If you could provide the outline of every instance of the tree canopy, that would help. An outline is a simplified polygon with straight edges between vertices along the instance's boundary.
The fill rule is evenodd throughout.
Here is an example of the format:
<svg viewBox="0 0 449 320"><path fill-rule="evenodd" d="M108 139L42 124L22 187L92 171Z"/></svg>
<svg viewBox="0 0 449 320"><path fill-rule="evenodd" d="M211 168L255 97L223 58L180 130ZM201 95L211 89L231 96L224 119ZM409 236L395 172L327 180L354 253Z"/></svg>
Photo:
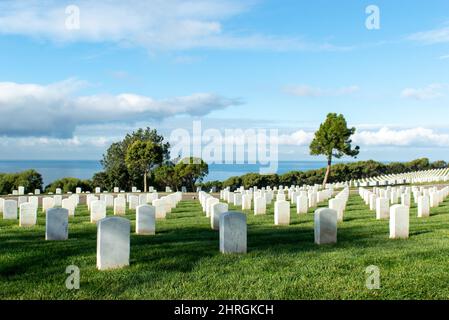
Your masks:
<svg viewBox="0 0 449 320"><path fill-rule="evenodd" d="M351 136L355 133L356 129L354 127L348 128L346 120L342 114L337 115L336 113L329 113L325 121L320 126L320 127L316 133L314 138L310 145L310 155L323 155L327 157L328 165L327 170L324 178L323 185L327 183L331 169L332 162L333 158L341 158L344 156L356 157L359 153L359 145L352 149L352 143Z"/></svg>

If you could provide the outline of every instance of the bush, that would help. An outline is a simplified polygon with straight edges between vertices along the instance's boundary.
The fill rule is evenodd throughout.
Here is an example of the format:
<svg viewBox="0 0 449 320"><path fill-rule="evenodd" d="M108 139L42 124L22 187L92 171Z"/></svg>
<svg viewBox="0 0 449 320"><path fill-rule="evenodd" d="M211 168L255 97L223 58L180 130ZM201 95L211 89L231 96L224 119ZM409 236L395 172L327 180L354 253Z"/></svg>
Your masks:
<svg viewBox="0 0 449 320"><path fill-rule="evenodd" d="M51 192L55 193L56 192L56 188L61 188L64 193L71 192L76 192L76 187L81 187L83 192L84 191L93 191L92 182L89 180L83 180L76 178L69 177L60 179L54 181L45 188L45 192Z"/></svg>
<svg viewBox="0 0 449 320"><path fill-rule="evenodd" d="M41 174L34 170L27 170L22 172L16 173L4 173L0 174L0 194L10 194L13 190L17 190L19 186L23 186L26 193L32 192L36 189L42 189L43 185L43 182Z"/></svg>

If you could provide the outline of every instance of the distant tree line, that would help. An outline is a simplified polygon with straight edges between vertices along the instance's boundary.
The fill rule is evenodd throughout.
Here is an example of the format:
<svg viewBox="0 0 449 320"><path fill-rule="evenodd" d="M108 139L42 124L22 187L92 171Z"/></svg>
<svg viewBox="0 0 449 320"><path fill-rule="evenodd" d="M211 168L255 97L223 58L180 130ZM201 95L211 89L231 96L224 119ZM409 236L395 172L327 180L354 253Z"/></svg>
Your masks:
<svg viewBox="0 0 449 320"><path fill-rule="evenodd" d="M43 183L41 174L34 170L27 170L22 172L16 173L0 173L0 194L10 194L13 190L17 190L19 186L23 186L29 192L34 192L35 189L42 189Z"/></svg>

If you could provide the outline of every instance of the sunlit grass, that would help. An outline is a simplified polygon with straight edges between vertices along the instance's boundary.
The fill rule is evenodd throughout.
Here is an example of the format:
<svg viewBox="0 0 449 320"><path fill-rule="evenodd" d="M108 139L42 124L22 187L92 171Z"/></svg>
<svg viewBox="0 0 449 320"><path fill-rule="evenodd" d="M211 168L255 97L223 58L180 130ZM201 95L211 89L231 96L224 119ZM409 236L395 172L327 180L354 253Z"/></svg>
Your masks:
<svg viewBox="0 0 449 320"><path fill-rule="evenodd" d="M388 220L376 221L374 212L370 212L358 196L351 195L344 222L338 225L338 243L334 245L318 246L314 244L313 214L298 216L292 206L291 226L274 227L273 206L269 206L267 216L255 216L248 210L248 255L220 255L218 232L210 230L210 221L202 213L198 201L184 201L163 221L157 221L157 234L153 236L135 236L135 213L131 211L126 215L132 222L131 249L131 266L120 270L101 272L96 269L96 226L89 223L89 215L86 206L80 206L70 222L68 241L45 241L45 215L39 212L38 226L26 229L18 227L18 221L0 220L0 299L434 299L449 299L449 200L439 208L433 210L430 218L418 220L415 206L411 211L409 240L389 240ZM365 285L366 277L365 269L370 265L379 266L381 274L381 290L368 290ZM80 290L68 290L65 286L67 265L77 265L81 271Z"/></svg>

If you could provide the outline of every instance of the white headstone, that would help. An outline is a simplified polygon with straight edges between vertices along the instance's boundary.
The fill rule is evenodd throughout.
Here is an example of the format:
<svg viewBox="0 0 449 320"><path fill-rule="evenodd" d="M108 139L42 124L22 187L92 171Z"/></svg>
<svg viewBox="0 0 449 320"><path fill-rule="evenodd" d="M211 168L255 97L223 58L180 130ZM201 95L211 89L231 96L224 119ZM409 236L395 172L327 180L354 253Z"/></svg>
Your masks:
<svg viewBox="0 0 449 320"><path fill-rule="evenodd" d="M54 201L54 206L57 207L61 207L62 205L62 196L60 195L56 195L53 197Z"/></svg>
<svg viewBox="0 0 449 320"><path fill-rule="evenodd" d="M69 213L69 216L74 216L75 214L75 208L76 206L73 198L62 199L62 208L67 209Z"/></svg>
<svg viewBox="0 0 449 320"><path fill-rule="evenodd" d="M109 208L113 208L114 206L114 197L111 195L105 195L104 200L106 204L106 207Z"/></svg>
<svg viewBox="0 0 449 320"><path fill-rule="evenodd" d="M419 196L418 199L418 217L422 218L423 217L429 217L430 215L430 203L429 196Z"/></svg>
<svg viewBox="0 0 449 320"><path fill-rule="evenodd" d="M139 204L139 197L134 195L130 195L128 199L129 205L129 209L132 210L136 209L136 208Z"/></svg>
<svg viewBox="0 0 449 320"><path fill-rule="evenodd" d="M9 219L16 220L17 218L17 201L15 200L6 200L4 201L3 210L3 219Z"/></svg>
<svg viewBox="0 0 449 320"><path fill-rule="evenodd" d="M290 223L290 202L283 200L279 200L275 202L274 207L274 217L275 225L289 225Z"/></svg>
<svg viewBox="0 0 449 320"><path fill-rule="evenodd" d="M219 227L220 215L228 211L228 204L224 203L217 203L212 206L211 215L211 228L214 230L219 230Z"/></svg>
<svg viewBox="0 0 449 320"><path fill-rule="evenodd" d="M47 210L46 217L46 231L45 240L64 240L68 239L68 216L69 214L67 209L61 208L51 208Z"/></svg>
<svg viewBox="0 0 449 320"><path fill-rule="evenodd" d="M315 244L331 244L337 242L337 211L327 208L322 208L315 211L314 220L314 224Z"/></svg>
<svg viewBox="0 0 449 320"><path fill-rule="evenodd" d="M219 229L220 249L220 253L247 253L247 228L246 215L242 213L236 212L227 212L220 215Z"/></svg>
<svg viewBox="0 0 449 320"><path fill-rule="evenodd" d="M389 205L390 203L389 199L385 198L377 198L376 201L376 219L380 220L381 219L389 219L390 207Z"/></svg>
<svg viewBox="0 0 449 320"><path fill-rule="evenodd" d="M303 195L305 194L298 196L296 200L297 212L297 214L307 214L308 210L308 199L307 195Z"/></svg>
<svg viewBox="0 0 449 320"><path fill-rule="evenodd" d="M342 222L344 218L344 208L345 204L343 200L335 198L330 200L329 201L329 209L333 209L333 210L337 211L337 220L338 222Z"/></svg>
<svg viewBox="0 0 449 320"><path fill-rule="evenodd" d="M50 197L44 197L42 200L42 210L43 212L47 212L47 210L54 207L54 199Z"/></svg>
<svg viewBox="0 0 449 320"><path fill-rule="evenodd" d="M106 217L106 205L104 201L96 200L91 202L90 209L90 219L91 223L96 223L100 220Z"/></svg>
<svg viewBox="0 0 449 320"><path fill-rule="evenodd" d="M34 204L30 203L22 203L20 206L19 220L19 224L21 227L25 227L32 226L36 225L37 219L37 208Z"/></svg>
<svg viewBox="0 0 449 320"><path fill-rule="evenodd" d="M113 200L114 202L114 215L125 215L126 213L126 199L123 197L118 197Z"/></svg>
<svg viewBox="0 0 449 320"><path fill-rule="evenodd" d="M259 197L261 196L254 198L254 214L257 215L265 215L266 213L266 201L265 197Z"/></svg>
<svg viewBox="0 0 449 320"><path fill-rule="evenodd" d="M121 268L129 265L130 249L130 221L127 219L119 217L108 217L99 221L97 225L97 268L100 270L104 270Z"/></svg>
<svg viewBox="0 0 449 320"><path fill-rule="evenodd" d="M404 239L408 238L409 234L409 207L401 205L395 205L390 208L390 221L389 225L390 229L390 239Z"/></svg>
<svg viewBox="0 0 449 320"><path fill-rule="evenodd" d="M152 205L153 206L155 207L156 215L156 219L165 219L166 217L166 208L165 203L163 199L155 199L157 200L153 200Z"/></svg>
<svg viewBox="0 0 449 320"><path fill-rule="evenodd" d="M144 235L154 235L156 226L155 225L155 219L156 221L155 212L155 208L152 206L144 204L145 205L140 205L136 207L136 233Z"/></svg>

